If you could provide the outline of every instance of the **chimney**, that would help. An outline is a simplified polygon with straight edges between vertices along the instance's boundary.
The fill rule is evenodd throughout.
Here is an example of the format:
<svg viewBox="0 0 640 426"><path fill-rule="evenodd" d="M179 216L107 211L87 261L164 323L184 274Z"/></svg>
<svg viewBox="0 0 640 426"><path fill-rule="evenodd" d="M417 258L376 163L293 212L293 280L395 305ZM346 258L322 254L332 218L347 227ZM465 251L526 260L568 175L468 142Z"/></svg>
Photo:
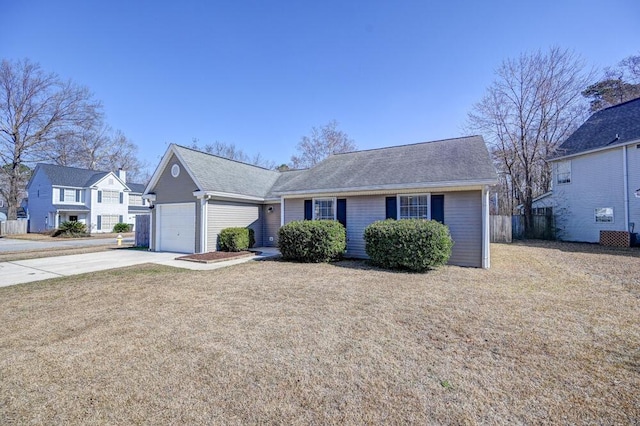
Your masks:
<svg viewBox="0 0 640 426"><path fill-rule="evenodd" d="M126 183L126 171L121 168L119 168L118 171L118 175L119 179Z"/></svg>

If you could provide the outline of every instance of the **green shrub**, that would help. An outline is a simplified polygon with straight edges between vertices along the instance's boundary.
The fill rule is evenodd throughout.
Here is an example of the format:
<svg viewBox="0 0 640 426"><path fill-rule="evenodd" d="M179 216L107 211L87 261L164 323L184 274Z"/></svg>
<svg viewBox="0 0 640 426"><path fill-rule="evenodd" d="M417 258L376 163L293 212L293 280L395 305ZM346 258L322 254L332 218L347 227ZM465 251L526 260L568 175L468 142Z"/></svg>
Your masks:
<svg viewBox="0 0 640 426"><path fill-rule="evenodd" d="M278 246L284 259L306 262L327 262L338 258L346 251L346 231L343 225L336 221L330 220L317 220L315 221L304 220L290 222L280 228Z"/></svg>
<svg viewBox="0 0 640 426"><path fill-rule="evenodd" d="M87 230L86 225L80 222L76 221L66 221L59 224L58 230L55 230L52 234L53 237L79 237L87 235Z"/></svg>
<svg viewBox="0 0 640 426"><path fill-rule="evenodd" d="M131 230L131 224L123 223L118 223L114 225L113 230L114 233L123 233L130 232Z"/></svg>
<svg viewBox="0 0 640 426"><path fill-rule="evenodd" d="M234 228L226 228L221 231L218 237L219 246L221 251L233 252L237 252L249 249L255 244L255 237L254 230L250 228L232 227Z"/></svg>
<svg viewBox="0 0 640 426"><path fill-rule="evenodd" d="M405 219L401 220L388 220L374 222L366 228L364 233L365 249L372 262L384 268L397 269L407 269L415 271L425 271L444 264L449 260L453 244L448 227L436 221L417 219Z"/></svg>

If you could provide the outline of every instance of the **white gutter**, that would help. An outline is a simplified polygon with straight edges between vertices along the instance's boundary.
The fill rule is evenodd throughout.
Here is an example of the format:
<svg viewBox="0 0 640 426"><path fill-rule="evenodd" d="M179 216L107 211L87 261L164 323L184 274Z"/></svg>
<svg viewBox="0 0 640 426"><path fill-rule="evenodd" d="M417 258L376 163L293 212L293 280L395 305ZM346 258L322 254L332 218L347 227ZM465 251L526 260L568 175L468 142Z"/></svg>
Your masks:
<svg viewBox="0 0 640 426"><path fill-rule="evenodd" d="M216 191L203 191L199 190L193 192L193 195L198 198L205 197L211 198L213 197L226 198L252 201L263 202L266 200L262 197L252 196L233 193L224 192Z"/></svg>
<svg viewBox="0 0 640 426"><path fill-rule="evenodd" d="M627 145L622 147L623 151L623 178L624 184L623 182L624 192L624 204L625 224L624 230L628 232L630 231L629 224L629 193L628 170Z"/></svg>
<svg viewBox="0 0 640 426"><path fill-rule="evenodd" d="M490 268L490 234L489 211L489 189L486 185L482 191L482 268L486 269Z"/></svg>
<svg viewBox="0 0 640 426"><path fill-rule="evenodd" d="M386 190L395 192L407 190L416 190L436 188L444 188L456 187L468 189L476 189L472 187L497 184L497 180L491 179L486 179L478 181L456 181L404 184L400 185L396 184L376 185L359 187L337 188L327 188L311 190L278 191L274 191L275 194L282 195L300 195L323 194L341 194L351 192L377 191Z"/></svg>

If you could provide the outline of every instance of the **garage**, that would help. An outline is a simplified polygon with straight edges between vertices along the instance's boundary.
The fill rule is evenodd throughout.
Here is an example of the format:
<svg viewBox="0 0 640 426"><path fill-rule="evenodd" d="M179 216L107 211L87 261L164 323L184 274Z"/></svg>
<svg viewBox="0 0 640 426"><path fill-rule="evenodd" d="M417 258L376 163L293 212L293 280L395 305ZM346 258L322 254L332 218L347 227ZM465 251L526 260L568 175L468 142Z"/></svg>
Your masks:
<svg viewBox="0 0 640 426"><path fill-rule="evenodd" d="M193 253L195 250L195 224L196 220L194 203L181 203L179 204L160 204L156 205L156 235L158 236L157 251L163 251L185 253Z"/></svg>

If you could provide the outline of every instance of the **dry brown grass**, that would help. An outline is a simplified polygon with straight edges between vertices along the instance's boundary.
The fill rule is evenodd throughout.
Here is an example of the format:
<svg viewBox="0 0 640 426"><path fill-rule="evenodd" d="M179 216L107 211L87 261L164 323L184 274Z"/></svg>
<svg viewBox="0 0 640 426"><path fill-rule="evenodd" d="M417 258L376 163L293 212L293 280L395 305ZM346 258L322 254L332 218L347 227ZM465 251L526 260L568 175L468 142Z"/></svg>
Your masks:
<svg viewBox="0 0 640 426"><path fill-rule="evenodd" d="M125 249L132 248L133 244L123 244L119 247L114 247L114 243L110 242L108 244L97 246L88 246L75 248L71 247L62 247L42 249L32 250L26 250L7 252L0 252L0 262L6 262L23 260L68 255L91 253L117 249Z"/></svg>
<svg viewBox="0 0 640 426"><path fill-rule="evenodd" d="M608 250L593 246L549 243L530 245L493 245L492 270L447 267L424 275L381 271L357 262L311 265L275 261L255 262L209 272L192 272L151 265L0 289L0 423L97 423L140 424L218 423L223 424L268 423L301 424L370 423L475 424L486 423L635 424L640 420L640 258L638 251Z"/></svg>

